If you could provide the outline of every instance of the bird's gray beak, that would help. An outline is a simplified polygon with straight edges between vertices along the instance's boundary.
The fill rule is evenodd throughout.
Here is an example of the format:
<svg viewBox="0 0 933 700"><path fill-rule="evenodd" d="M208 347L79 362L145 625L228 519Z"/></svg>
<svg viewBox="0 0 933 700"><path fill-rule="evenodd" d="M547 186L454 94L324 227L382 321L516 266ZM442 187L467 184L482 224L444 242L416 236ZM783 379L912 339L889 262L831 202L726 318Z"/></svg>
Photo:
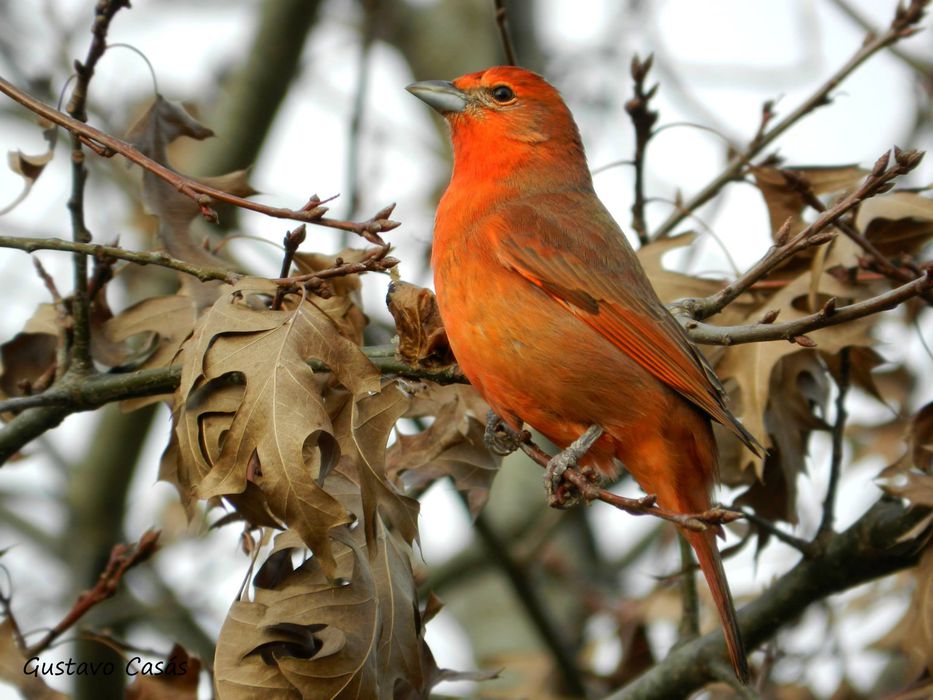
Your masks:
<svg viewBox="0 0 933 700"><path fill-rule="evenodd" d="M443 115L450 113L458 113L464 111L468 102L467 94L455 87L451 82L445 81L432 80L417 82L409 85L406 89L412 94Z"/></svg>

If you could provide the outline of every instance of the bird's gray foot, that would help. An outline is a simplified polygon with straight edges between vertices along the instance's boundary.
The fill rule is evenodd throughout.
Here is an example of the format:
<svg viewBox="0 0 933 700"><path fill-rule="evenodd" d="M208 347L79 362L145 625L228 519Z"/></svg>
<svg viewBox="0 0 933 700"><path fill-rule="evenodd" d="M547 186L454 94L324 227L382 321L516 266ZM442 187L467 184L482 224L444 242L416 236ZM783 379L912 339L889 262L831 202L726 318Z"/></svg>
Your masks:
<svg viewBox="0 0 933 700"><path fill-rule="evenodd" d="M580 495L571 485L564 482L564 473L569 469L576 469L580 460L604 432L601 426L594 424L587 429L584 433L566 448L549 460L545 474L545 486L548 496L549 506L560 508L566 508L576 504L580 499Z"/></svg>
<svg viewBox="0 0 933 700"><path fill-rule="evenodd" d="M484 441L488 449L496 455L505 456L519 449L530 437L527 431L515 431L504 422L491 408L487 415L487 421L484 433Z"/></svg>

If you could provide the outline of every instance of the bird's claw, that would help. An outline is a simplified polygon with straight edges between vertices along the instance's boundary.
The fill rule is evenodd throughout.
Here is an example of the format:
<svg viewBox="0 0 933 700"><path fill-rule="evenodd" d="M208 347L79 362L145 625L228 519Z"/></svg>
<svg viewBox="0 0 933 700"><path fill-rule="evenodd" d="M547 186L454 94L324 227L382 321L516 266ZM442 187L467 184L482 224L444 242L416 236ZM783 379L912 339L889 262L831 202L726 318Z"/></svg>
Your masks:
<svg viewBox="0 0 933 700"><path fill-rule="evenodd" d="M505 456L518 450L529 438L527 431L515 431L504 422L491 408L487 415L487 421L484 433L484 442L489 450L496 455Z"/></svg>
<svg viewBox="0 0 933 700"><path fill-rule="evenodd" d="M573 507L583 500L583 495L571 484L564 481L564 474L569 469L577 469L582 458L603 433L603 429L599 426L594 424L587 429L580 437L563 450L549 460L546 468L544 481L548 499L549 506L562 509Z"/></svg>

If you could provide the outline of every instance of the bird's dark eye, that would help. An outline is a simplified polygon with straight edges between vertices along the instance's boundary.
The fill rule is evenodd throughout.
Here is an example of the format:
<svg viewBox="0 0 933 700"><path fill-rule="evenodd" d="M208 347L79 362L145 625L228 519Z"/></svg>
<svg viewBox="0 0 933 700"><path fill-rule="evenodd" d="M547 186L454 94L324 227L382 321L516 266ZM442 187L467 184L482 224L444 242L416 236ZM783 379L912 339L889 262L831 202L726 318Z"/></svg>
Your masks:
<svg viewBox="0 0 933 700"><path fill-rule="evenodd" d="M508 85L499 85L491 88L491 94L494 100L499 103L506 103L514 99L515 96L513 91Z"/></svg>

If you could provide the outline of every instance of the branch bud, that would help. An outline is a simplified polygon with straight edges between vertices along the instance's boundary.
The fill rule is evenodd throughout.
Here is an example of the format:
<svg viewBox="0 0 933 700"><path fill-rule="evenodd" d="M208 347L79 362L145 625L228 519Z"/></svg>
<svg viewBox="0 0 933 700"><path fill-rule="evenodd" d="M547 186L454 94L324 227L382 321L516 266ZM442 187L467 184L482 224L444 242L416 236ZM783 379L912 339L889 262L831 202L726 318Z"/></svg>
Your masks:
<svg viewBox="0 0 933 700"><path fill-rule="evenodd" d="M778 317L780 313L780 309L771 309L763 315L759 322L761 324L773 324Z"/></svg>
<svg viewBox="0 0 933 700"><path fill-rule="evenodd" d="M878 158L872 168L871 173L872 177L880 177L887 169L890 157L890 152L886 152Z"/></svg>
<svg viewBox="0 0 933 700"><path fill-rule="evenodd" d="M803 347L808 348L813 348L817 347L817 343L807 336L802 334L801 335L795 336L790 339L790 342L795 343Z"/></svg>

